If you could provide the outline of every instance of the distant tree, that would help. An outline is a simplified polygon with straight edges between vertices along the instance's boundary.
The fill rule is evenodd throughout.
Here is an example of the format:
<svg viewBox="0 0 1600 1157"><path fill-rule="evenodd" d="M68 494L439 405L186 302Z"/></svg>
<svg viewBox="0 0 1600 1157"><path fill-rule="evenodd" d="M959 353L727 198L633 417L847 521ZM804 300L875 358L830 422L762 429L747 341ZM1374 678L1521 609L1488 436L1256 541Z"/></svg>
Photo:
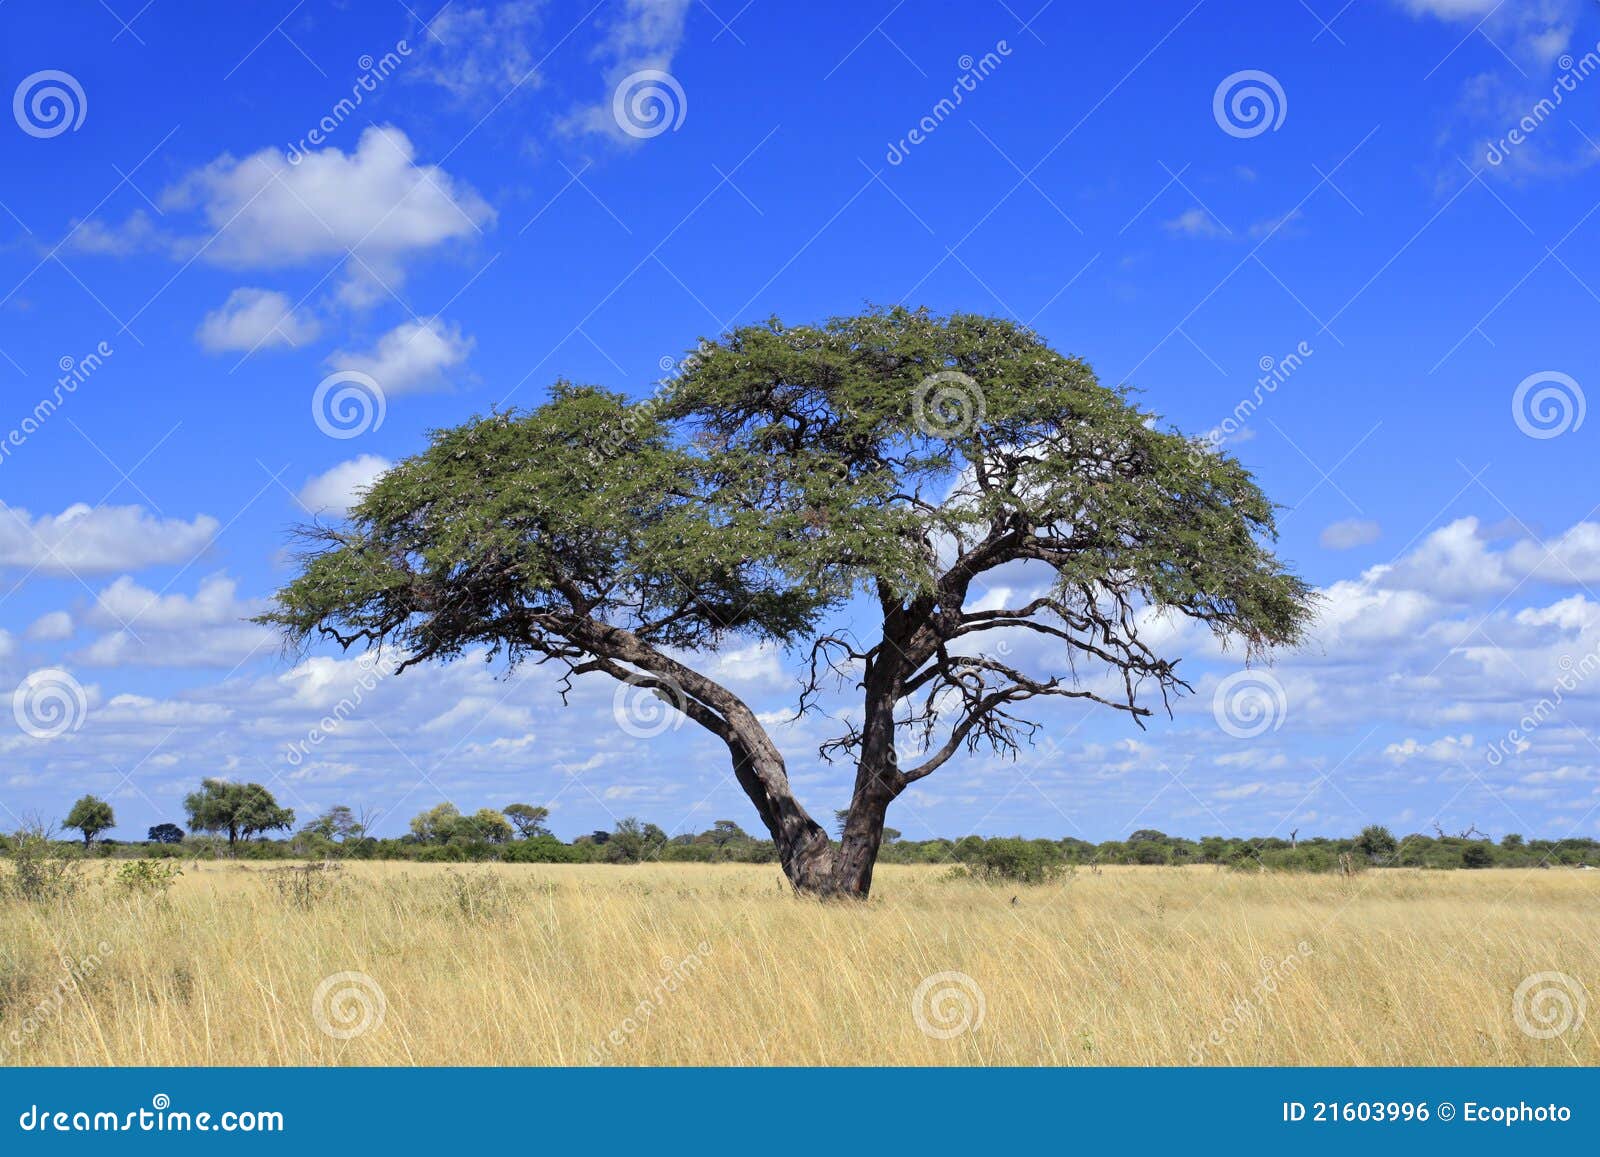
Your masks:
<svg viewBox="0 0 1600 1157"><path fill-rule="evenodd" d="M711 843L720 848L736 842L744 841L750 838L746 832L735 822L731 820L716 820L708 833Z"/></svg>
<svg viewBox="0 0 1600 1157"><path fill-rule="evenodd" d="M548 808L521 803L514 803L501 810L503 815L515 826L518 837L524 839L550 835L550 831L546 823L550 814Z"/></svg>
<svg viewBox="0 0 1600 1157"><path fill-rule="evenodd" d="M147 837L150 842L165 844L177 844L182 842L185 834L182 828L175 824L168 822L149 827Z"/></svg>
<svg viewBox="0 0 1600 1157"><path fill-rule="evenodd" d="M1161 642L1188 637L1165 624L1190 619L1250 657L1300 641L1313 612L1313 591L1274 555L1275 506L1227 451L1167 429L1120 385L1102 385L1086 362L1052 349L1039 334L1005 318L893 308L801 327L770 319L700 344L664 395L645 401L563 382L537 410L499 412L436 433L430 446L384 473L342 521L305 529L311 548L263 621L282 628L292 646L328 639L346 648L393 647L405 667L486 649L510 662L553 662L569 680L596 674L658 696L727 747L734 776L766 828L792 886L817 896L867 897L889 807L907 789L964 752L1015 756L1042 727L1036 709L1051 699L1099 703L1141 722L1188 688ZM709 656L736 638L801 648L811 658L797 706L808 713L839 679L860 696L822 753L854 765L849 814L837 844L796 798L784 756L757 711L717 677ZM994 607L997 576L1021 563L1049 574L1023 601ZM830 632L825 623L846 609L875 620L857 632ZM1038 646L1003 648L1006 638L1036 638Z"/></svg>
<svg viewBox="0 0 1600 1157"><path fill-rule="evenodd" d="M1492 867L1494 863L1494 857L1491 844L1487 841L1476 841L1467 844L1462 850L1462 863L1465 868L1472 869L1479 869Z"/></svg>
<svg viewBox="0 0 1600 1157"><path fill-rule="evenodd" d="M80 831L86 847L90 846L98 834L115 826L114 812L110 804L94 795L85 795L76 801L63 823L63 827Z"/></svg>
<svg viewBox="0 0 1600 1157"><path fill-rule="evenodd" d="M455 805L446 801L415 816L410 822L410 831L419 841L432 843L447 841L453 833L456 825L461 818L461 814Z"/></svg>
<svg viewBox="0 0 1600 1157"><path fill-rule="evenodd" d="M465 817L456 824L456 832L470 839L477 839L490 843L505 843L513 837L513 825L502 812L486 807L479 810L469 817Z"/></svg>
<svg viewBox="0 0 1600 1157"><path fill-rule="evenodd" d="M1522 835L1517 833L1508 833L1503 838L1501 842L1501 847L1509 850L1516 849L1521 849L1524 845L1524 839Z"/></svg>
<svg viewBox="0 0 1600 1157"><path fill-rule="evenodd" d="M1398 847L1396 839L1386 827L1379 825L1369 825L1363 829L1354 842L1354 849L1372 862L1386 861L1393 858Z"/></svg>
<svg viewBox="0 0 1600 1157"><path fill-rule="evenodd" d="M279 805L268 789L258 783L240 783L214 778L203 780L201 791L189 794L184 801L191 831L226 832L231 852L240 838L248 839L270 831L287 830L294 824L294 811Z"/></svg>
<svg viewBox="0 0 1600 1157"><path fill-rule="evenodd" d="M1169 837L1161 831L1153 829L1142 829L1134 832L1128 837L1127 843L1131 844L1144 843L1155 843L1164 844L1169 842Z"/></svg>
<svg viewBox="0 0 1600 1157"><path fill-rule="evenodd" d="M617 863L640 863L658 858L667 841L666 833L656 825L629 817L619 821L607 844L607 858Z"/></svg>
<svg viewBox="0 0 1600 1157"><path fill-rule="evenodd" d="M349 806L336 805L306 825L302 831L340 842L360 838L365 834L366 828Z"/></svg>

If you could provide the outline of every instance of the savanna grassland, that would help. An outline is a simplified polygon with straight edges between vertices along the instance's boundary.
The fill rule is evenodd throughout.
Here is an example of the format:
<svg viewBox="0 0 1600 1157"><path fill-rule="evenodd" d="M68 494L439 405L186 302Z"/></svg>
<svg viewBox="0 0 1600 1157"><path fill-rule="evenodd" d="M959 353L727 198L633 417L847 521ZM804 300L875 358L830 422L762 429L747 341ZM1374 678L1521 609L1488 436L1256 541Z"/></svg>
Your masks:
<svg viewBox="0 0 1600 1157"><path fill-rule="evenodd" d="M309 872L225 862L189 862L167 893L129 890L92 867L72 894L49 900L0 900L0 1046L9 1065L1112 1064L1600 1065L1600 1014L1579 1017L1583 990L1600 995L1600 873L1551 870L1477 872L1371 871L1352 877L1248 873L1208 868L1110 868L1027 889L950 879L944 869L883 866L870 905L825 904L794 898L773 866L442 866L369 863Z"/></svg>

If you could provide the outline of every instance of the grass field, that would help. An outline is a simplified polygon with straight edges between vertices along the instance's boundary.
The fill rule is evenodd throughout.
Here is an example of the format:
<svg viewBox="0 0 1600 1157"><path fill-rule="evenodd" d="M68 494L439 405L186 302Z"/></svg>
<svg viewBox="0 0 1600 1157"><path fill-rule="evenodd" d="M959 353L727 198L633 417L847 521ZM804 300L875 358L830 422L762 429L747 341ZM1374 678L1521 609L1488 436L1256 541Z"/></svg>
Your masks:
<svg viewBox="0 0 1600 1157"><path fill-rule="evenodd" d="M193 862L164 899L128 895L92 870L76 896L49 903L0 900L0 1048L8 1065L795 1064L1600 1064L1600 1015L1580 1017L1584 991L1600 996L1600 874L1572 871L1370 872L1354 877L1240 874L1207 868L1082 871L1062 883L1024 890L948 880L941 869L882 867L870 906L823 905L791 897L776 869L740 866L431 866L355 863L328 880L271 875L268 867Z"/></svg>

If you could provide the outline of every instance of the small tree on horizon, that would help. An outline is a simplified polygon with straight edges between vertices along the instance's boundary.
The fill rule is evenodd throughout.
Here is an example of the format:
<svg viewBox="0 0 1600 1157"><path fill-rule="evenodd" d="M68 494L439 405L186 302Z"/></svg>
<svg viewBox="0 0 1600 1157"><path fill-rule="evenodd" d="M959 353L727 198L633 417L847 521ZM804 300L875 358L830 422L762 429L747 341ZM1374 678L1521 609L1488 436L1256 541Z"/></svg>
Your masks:
<svg viewBox="0 0 1600 1157"><path fill-rule="evenodd" d="M165 844L177 844L182 842L184 838L184 830L176 824L165 822L150 827L147 832L147 838L149 842Z"/></svg>
<svg viewBox="0 0 1600 1157"><path fill-rule="evenodd" d="M303 567L260 620L281 627L291 645L326 639L347 648L394 647L400 669L481 649L508 662L555 662L567 678L600 674L658 696L727 746L734 776L774 841L783 870L798 892L865 899L893 800L964 751L1014 756L1042 726L1024 707L1055 698L1102 704L1140 723L1188 687L1151 626L1164 618L1191 618L1250 657L1298 642L1313 610L1311 589L1273 554L1274 508L1239 462L1213 446L1164 429L1121 388L1102 386L1086 363L1054 351L1033 331L1001 318L895 309L791 328L774 319L700 344L663 395L643 402L561 382L535 411L497 413L434 434L431 445L378 478L342 525L306 528ZM855 764L853 794L837 845L794 795L785 759L754 708L712 675L711 654L735 641L794 648L810 658L796 706L811 713L826 689L848 689L860 699L821 756ZM982 596L1022 588L1028 596L993 606Z"/></svg>
<svg viewBox="0 0 1600 1157"><path fill-rule="evenodd" d="M111 804L89 793L76 801L63 823L62 827L79 830L87 849L99 834L115 826L114 812Z"/></svg>
<svg viewBox="0 0 1600 1157"><path fill-rule="evenodd" d="M521 803L513 803L502 809L502 813L516 829L517 836L523 840L551 834L546 822L550 813L548 808Z"/></svg>

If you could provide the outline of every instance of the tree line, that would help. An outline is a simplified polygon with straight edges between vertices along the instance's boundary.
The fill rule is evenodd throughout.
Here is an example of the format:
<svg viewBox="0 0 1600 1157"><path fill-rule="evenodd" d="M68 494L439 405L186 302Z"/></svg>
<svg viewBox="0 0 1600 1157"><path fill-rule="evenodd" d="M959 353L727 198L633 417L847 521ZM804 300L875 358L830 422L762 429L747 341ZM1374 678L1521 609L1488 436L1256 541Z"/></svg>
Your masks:
<svg viewBox="0 0 1600 1157"><path fill-rule="evenodd" d="M431 862L486 861L564 863L727 862L760 864L780 862L774 841L752 836L733 820L717 820L705 832L670 835L658 825L630 817L565 843L550 832L548 808L522 803L464 813L453 803L443 802L414 815L404 836L374 837L372 813L338 804L295 829L296 817L261 784L208 779L184 800L188 829L168 821L150 827L143 842L110 840L104 834L116 827L114 808L98 796L86 795L75 802L60 827L76 832L84 852L109 856L233 855L253 859L398 859ZM1600 866L1600 842L1589 838L1529 839L1512 832L1495 841L1472 828L1453 836L1440 829L1397 837L1386 827L1371 824L1354 837L1177 837L1152 829L1135 830L1127 839L1096 843L1074 838L966 837L911 840L886 827L881 858L885 863L965 866L979 874L1027 881L1079 866L1142 865L1158 866L1211 865L1243 869L1331 872L1387 867L1455 869ZM836 812L836 831L843 831L849 813ZM0 835L0 851L9 850L15 839Z"/></svg>

